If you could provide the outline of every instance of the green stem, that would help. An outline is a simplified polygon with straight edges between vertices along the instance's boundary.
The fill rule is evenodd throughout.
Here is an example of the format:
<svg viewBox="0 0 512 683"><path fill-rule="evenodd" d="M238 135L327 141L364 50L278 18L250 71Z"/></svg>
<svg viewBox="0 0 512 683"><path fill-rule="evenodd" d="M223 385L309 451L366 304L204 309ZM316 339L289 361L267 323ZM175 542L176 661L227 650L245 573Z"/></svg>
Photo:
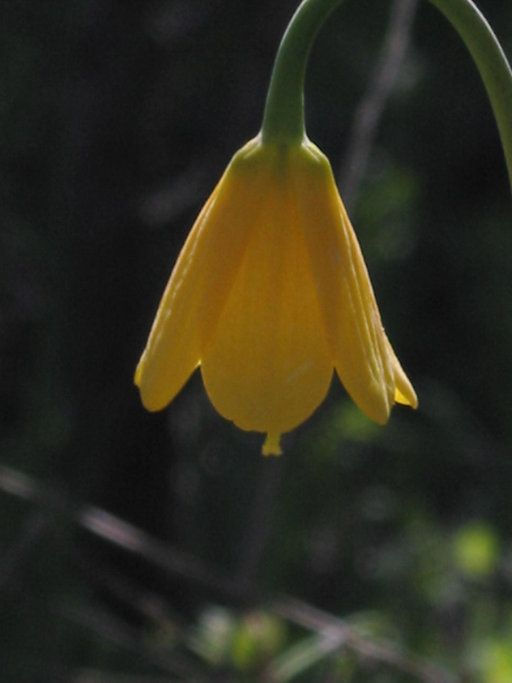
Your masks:
<svg viewBox="0 0 512 683"><path fill-rule="evenodd" d="M482 14L471 0L430 0L446 17L458 32L471 54L477 66L487 91L497 123L504 151L510 181L512 189L512 71L504 53L493 31Z"/></svg>
<svg viewBox="0 0 512 683"><path fill-rule="evenodd" d="M264 141L294 144L300 143L305 136L303 95L306 66L312 44L320 28L331 12L340 4L342 0L303 0L293 16L283 37L275 61L265 107L261 134ZM471 0L430 0L446 17L458 32L469 50L481 75L494 112L500 134L512 189L512 71L498 40L484 17Z"/></svg>
<svg viewBox="0 0 512 683"><path fill-rule="evenodd" d="M282 39L275 61L266 102L261 133L264 142L300 143L305 136L303 96L305 71L312 44L320 28L328 16L342 0L303 0L293 16Z"/></svg>

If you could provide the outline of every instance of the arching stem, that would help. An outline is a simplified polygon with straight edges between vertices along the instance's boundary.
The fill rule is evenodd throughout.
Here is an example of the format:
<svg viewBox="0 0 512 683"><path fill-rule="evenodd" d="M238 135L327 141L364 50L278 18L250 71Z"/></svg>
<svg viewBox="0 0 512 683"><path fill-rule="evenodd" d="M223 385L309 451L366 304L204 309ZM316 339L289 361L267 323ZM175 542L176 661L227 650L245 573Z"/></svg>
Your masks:
<svg viewBox="0 0 512 683"><path fill-rule="evenodd" d="M263 141L293 144L300 144L305 135L303 98L305 71L312 44L319 30L332 11L340 4L342 0L303 0L294 14L282 39L275 61L266 102L261 133ZM456 29L472 55L486 88L498 126L512 189L512 71L505 55L495 35L487 22L472 0L430 0L446 17Z"/></svg>
<svg viewBox="0 0 512 683"><path fill-rule="evenodd" d="M319 30L331 12L340 4L342 0L303 0L293 16L282 39L275 61L266 102L261 133L264 142L300 143L305 135L303 97L305 70L312 44Z"/></svg>
<svg viewBox="0 0 512 683"><path fill-rule="evenodd" d="M471 54L480 73L493 109L501 139L507 165L510 183L512 188L512 71L505 55L494 33L483 15L471 0L430 0L446 17L458 32Z"/></svg>

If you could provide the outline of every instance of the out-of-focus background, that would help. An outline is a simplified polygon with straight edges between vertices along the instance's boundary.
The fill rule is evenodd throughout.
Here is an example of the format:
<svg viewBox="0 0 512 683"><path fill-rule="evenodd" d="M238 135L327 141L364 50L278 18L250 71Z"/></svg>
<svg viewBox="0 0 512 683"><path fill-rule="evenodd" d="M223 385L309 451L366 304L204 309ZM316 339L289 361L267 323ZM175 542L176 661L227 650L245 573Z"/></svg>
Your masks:
<svg viewBox="0 0 512 683"><path fill-rule="evenodd" d="M385 429L368 422L334 380L328 399L309 421L283 440L286 454L277 460L260 457L261 436L241 432L214 412L196 374L169 408L154 416L143 411L131 378L176 255L195 217L233 153L258 131L273 58L297 0L74 0L2 0L0 11L0 665L2 683L160 683L164 681L275 681L480 681L498 683L512 681L512 202L497 131L482 84L464 45L439 12L427 2L370 0L343 3L327 23L312 53L305 90L308 134L330 158L365 254L387 332L420 397L419 411L397 407ZM478 0L508 54L512 56L512 5L509 0Z"/></svg>

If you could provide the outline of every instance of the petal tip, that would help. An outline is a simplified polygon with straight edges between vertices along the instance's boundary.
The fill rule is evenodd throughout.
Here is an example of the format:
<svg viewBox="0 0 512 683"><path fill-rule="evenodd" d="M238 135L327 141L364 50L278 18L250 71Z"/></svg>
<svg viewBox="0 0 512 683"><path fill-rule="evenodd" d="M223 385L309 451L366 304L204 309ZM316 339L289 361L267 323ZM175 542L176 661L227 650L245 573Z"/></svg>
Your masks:
<svg viewBox="0 0 512 683"><path fill-rule="evenodd" d="M415 391L408 379L404 375L399 383L395 386L394 399L396 403L409 406L414 409L418 409L418 399Z"/></svg>
<svg viewBox="0 0 512 683"><path fill-rule="evenodd" d="M140 361L136 368L134 375L133 381L135 385L135 386L140 387L141 382L142 368L142 364Z"/></svg>
<svg viewBox="0 0 512 683"><path fill-rule="evenodd" d="M170 401L158 395L158 393L154 390L150 390L147 385L147 381L143 383L143 364L141 361L136 369L134 377L134 384L138 387L141 401L145 409L149 412L157 412L165 408Z"/></svg>
<svg viewBox="0 0 512 683"><path fill-rule="evenodd" d="M262 455L267 456L277 456L282 455L282 450L280 444L280 440L281 434L271 433L267 433L264 443L262 447Z"/></svg>

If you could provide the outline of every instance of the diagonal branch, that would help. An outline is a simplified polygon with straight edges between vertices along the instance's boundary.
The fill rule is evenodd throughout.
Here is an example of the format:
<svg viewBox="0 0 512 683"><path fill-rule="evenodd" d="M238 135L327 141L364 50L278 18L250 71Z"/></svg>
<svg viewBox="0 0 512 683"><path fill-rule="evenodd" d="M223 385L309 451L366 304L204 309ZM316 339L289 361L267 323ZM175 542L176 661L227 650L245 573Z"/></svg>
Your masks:
<svg viewBox="0 0 512 683"><path fill-rule="evenodd" d="M354 115L353 123L349 138L349 146L339 174L339 182L345 203L350 211L357 195L368 161L380 121L388 99L391 94L401 65L409 43L410 34L417 6L419 0L394 0L387 31L380 57L366 91Z"/></svg>
<svg viewBox="0 0 512 683"><path fill-rule="evenodd" d="M225 598L238 599L252 599L267 605L270 612L317 635L325 654L348 648L361 659L392 666L398 670L414 675L420 683L457 683L458 679L431 662L402 651L394 644L386 640L371 638L362 634L350 622L318 609L301 600L286 595L275 597L263 594L256 585L246 585L244 595L240 595L240 586L239 582L219 572L216 568L153 537L144 531L96 506L73 504L72 500L58 491L43 485L30 476L12 468L0 465L0 490L36 504L49 513L55 512L64 513L81 528L123 550L140 557L170 576L175 576L206 586Z"/></svg>

